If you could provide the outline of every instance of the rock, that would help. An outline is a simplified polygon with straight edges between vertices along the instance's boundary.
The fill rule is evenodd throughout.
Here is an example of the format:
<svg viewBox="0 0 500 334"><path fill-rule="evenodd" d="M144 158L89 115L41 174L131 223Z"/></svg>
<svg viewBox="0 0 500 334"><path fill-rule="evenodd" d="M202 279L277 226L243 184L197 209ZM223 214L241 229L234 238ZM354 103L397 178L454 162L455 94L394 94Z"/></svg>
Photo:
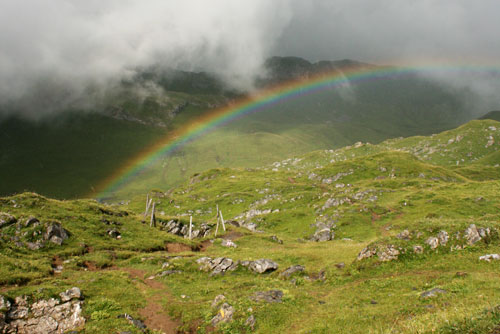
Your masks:
<svg viewBox="0 0 500 334"><path fill-rule="evenodd" d="M357 257L357 261L360 261L364 259L370 258L376 254L376 250L375 249L371 249L367 247L366 247L359 253Z"/></svg>
<svg viewBox="0 0 500 334"><path fill-rule="evenodd" d="M262 273L274 271L278 269L278 264L268 259L261 259L253 261L249 264L249 269L257 273Z"/></svg>
<svg viewBox="0 0 500 334"><path fill-rule="evenodd" d="M410 232L408 230L404 230L395 236L398 237L396 238L403 240L410 240Z"/></svg>
<svg viewBox="0 0 500 334"><path fill-rule="evenodd" d="M13 224L17 222L17 220L14 216L7 213L1 212L0 213L0 228L2 228Z"/></svg>
<svg viewBox="0 0 500 334"><path fill-rule="evenodd" d="M82 315L82 301L73 299L62 298L61 301L53 298L46 300L40 300L30 305L25 296L18 296L12 306L9 306L10 310L4 315L0 313L3 317L0 322L0 333L22 333L45 334L55 334L66 333L82 327L85 323L85 319ZM70 296L78 295L79 289L74 288L60 294Z"/></svg>
<svg viewBox="0 0 500 334"><path fill-rule="evenodd" d="M232 240L226 239L222 239L221 245L224 247L228 247L237 248L237 246Z"/></svg>
<svg viewBox="0 0 500 334"><path fill-rule="evenodd" d="M478 232L481 238L484 238L489 237L491 232L489 228L480 228L479 227Z"/></svg>
<svg viewBox="0 0 500 334"><path fill-rule="evenodd" d="M437 296L439 294L446 294L447 292L448 291L438 288L434 288L434 289L426 291L422 293L421 293L420 297L424 298L428 298Z"/></svg>
<svg viewBox="0 0 500 334"><path fill-rule="evenodd" d="M283 244L283 240L280 239L276 236L274 235L270 237L272 241L276 242L280 244Z"/></svg>
<svg viewBox="0 0 500 334"><path fill-rule="evenodd" d="M339 269L341 269L345 268L345 264L346 263L343 262L335 264L335 267Z"/></svg>
<svg viewBox="0 0 500 334"><path fill-rule="evenodd" d="M481 240L481 235L480 237L479 232L476 227L475 224L471 224L465 231L465 239L466 239L468 244L471 245L475 244L476 243Z"/></svg>
<svg viewBox="0 0 500 334"><path fill-rule="evenodd" d="M31 250L37 250L42 248L46 245L40 240L37 241L33 243L32 242L28 242L26 243L26 247Z"/></svg>
<svg viewBox="0 0 500 334"><path fill-rule="evenodd" d="M34 226L32 227L34 227L39 225L40 221L36 218L32 216L30 216L26 221L24 225L26 227Z"/></svg>
<svg viewBox="0 0 500 334"><path fill-rule="evenodd" d="M158 277L162 277L169 276L173 274L183 273L181 272L183 271L177 270L165 270L167 271L163 271L156 276Z"/></svg>
<svg viewBox="0 0 500 334"><path fill-rule="evenodd" d="M304 266L300 265L295 265L288 268L279 275L281 277L287 278L291 277L294 273L298 272L302 272L305 270Z"/></svg>
<svg viewBox="0 0 500 334"><path fill-rule="evenodd" d="M430 237L425 241L427 242L425 243L429 245L431 249L434 249L438 247L439 245L439 239L435 237Z"/></svg>
<svg viewBox="0 0 500 334"><path fill-rule="evenodd" d="M226 303L224 303L219 310L216 316L212 318L211 323L214 328L218 324L222 322L228 322L232 321L232 319L234 312L234 308L230 305Z"/></svg>
<svg viewBox="0 0 500 334"><path fill-rule="evenodd" d="M70 234L67 230L62 227L61 223L57 222L52 222L48 224L46 231L44 235L44 239L49 241L58 245L62 245L63 241L69 238Z"/></svg>
<svg viewBox="0 0 500 334"><path fill-rule="evenodd" d="M224 295L220 294L221 295L217 295L213 301L211 305L212 307L216 307L218 305L227 298Z"/></svg>
<svg viewBox="0 0 500 334"><path fill-rule="evenodd" d="M118 315L117 319L118 318L125 318L131 324L135 327L139 329L144 332L147 328L147 327L141 320L137 319L135 319L130 315L126 313L121 315Z"/></svg>
<svg viewBox="0 0 500 334"><path fill-rule="evenodd" d="M250 327L251 330L254 330L255 326L255 319L254 315L251 315L246 319L245 324L246 326Z"/></svg>
<svg viewBox="0 0 500 334"><path fill-rule="evenodd" d="M169 233L177 235L185 238L189 238L189 225L182 222L176 219L173 219L168 221L159 220L160 229L168 232ZM205 237L210 233L211 229L209 225L205 223L201 223L197 229L195 224L193 224L192 238L201 238Z"/></svg>
<svg viewBox="0 0 500 334"><path fill-rule="evenodd" d="M439 240L439 244L443 246L445 246L447 243L449 239L449 236L447 232L445 231L440 231L437 236L437 237Z"/></svg>
<svg viewBox="0 0 500 334"><path fill-rule="evenodd" d="M413 251L417 254L422 254L424 252L424 248L420 245L414 245L413 247Z"/></svg>
<svg viewBox="0 0 500 334"><path fill-rule="evenodd" d="M110 229L105 232L111 237L116 239L120 239L121 238L121 234L118 230L114 229Z"/></svg>
<svg viewBox="0 0 500 334"><path fill-rule="evenodd" d="M250 223L244 223L243 226L244 227L251 231L255 232L256 230L257 232L257 227L258 227L256 223L252 222L248 222Z"/></svg>
<svg viewBox="0 0 500 334"><path fill-rule="evenodd" d="M334 232L332 232L330 228L323 228L323 229L316 231L314 235L312 236L311 240L318 242L329 241L333 239L334 237Z"/></svg>
<svg viewBox="0 0 500 334"><path fill-rule="evenodd" d="M2 312L6 312L10 310L11 304L4 296L0 295L0 313Z"/></svg>
<svg viewBox="0 0 500 334"><path fill-rule="evenodd" d="M207 257L203 257L195 261L200 265L199 269L206 271L212 270L211 275L216 275L221 274L227 271L232 271L236 269L238 265L238 263L229 258L221 257L213 259Z"/></svg>
<svg viewBox="0 0 500 334"><path fill-rule="evenodd" d="M82 295L81 296L81 291L79 288L75 287L72 288L63 292L59 294L60 297L62 302L65 302L74 299L80 299Z"/></svg>
<svg viewBox="0 0 500 334"><path fill-rule="evenodd" d="M283 292L280 290L271 290L267 291L261 291L257 292L252 296L249 298L257 302L261 301L265 301L269 303L271 303L278 302L278 303L282 302Z"/></svg>
<svg viewBox="0 0 500 334"><path fill-rule="evenodd" d="M398 259L399 254L400 254L399 250L394 247L396 246L390 245L384 249L377 252L378 257L381 261L386 262Z"/></svg>
<svg viewBox="0 0 500 334"><path fill-rule="evenodd" d="M479 260L484 261L490 262L492 260L500 260L500 255L498 254L486 254L488 255L481 256L480 255Z"/></svg>

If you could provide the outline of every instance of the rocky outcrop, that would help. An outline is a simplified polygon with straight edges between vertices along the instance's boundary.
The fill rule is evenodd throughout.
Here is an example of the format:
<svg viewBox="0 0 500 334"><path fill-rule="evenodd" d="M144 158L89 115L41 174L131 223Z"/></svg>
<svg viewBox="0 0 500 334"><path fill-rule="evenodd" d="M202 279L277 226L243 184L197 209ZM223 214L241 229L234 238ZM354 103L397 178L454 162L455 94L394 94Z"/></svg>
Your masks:
<svg viewBox="0 0 500 334"><path fill-rule="evenodd" d="M217 275L225 273L227 271L233 271L238 267L238 263L229 258L223 257L212 259L208 257L203 257L195 261L200 265L199 269L205 271L212 271L211 275Z"/></svg>
<svg viewBox="0 0 500 334"><path fill-rule="evenodd" d="M7 213L1 212L0 213L0 228L2 228L13 224L17 222L17 220L14 216Z"/></svg>
<svg viewBox="0 0 500 334"><path fill-rule="evenodd" d="M189 225L175 219L167 221L160 221L160 229L168 232L185 238L189 238ZM209 225L205 223L201 223L198 229L193 223L192 238L201 238L206 237L210 233L211 229Z"/></svg>
<svg viewBox="0 0 500 334"><path fill-rule="evenodd" d="M269 303L273 303L278 302L278 303L282 302L283 292L280 290L271 290L267 291L259 291L257 292L252 296L249 298L251 299L258 302L260 301L264 301Z"/></svg>
<svg viewBox="0 0 500 334"><path fill-rule="evenodd" d="M58 245L62 245L63 241L69 238L70 234L67 230L62 227L61 223L55 221L53 222L48 223L46 231L44 235L44 239Z"/></svg>
<svg viewBox="0 0 500 334"><path fill-rule="evenodd" d="M291 277L294 274L298 272L303 272L305 269L305 267L301 265L295 265L288 268L279 275L280 277L287 278Z"/></svg>
<svg viewBox="0 0 500 334"><path fill-rule="evenodd" d="M267 259L258 259L260 260L251 261L248 266L249 269L254 272L262 274L262 273L274 271L278 269L278 264L271 260Z"/></svg>
<svg viewBox="0 0 500 334"><path fill-rule="evenodd" d="M493 260L500 260L500 254L486 254L488 255L480 256L479 259L480 261L484 261L491 262Z"/></svg>
<svg viewBox="0 0 500 334"><path fill-rule="evenodd" d="M79 288L75 287L66 291L60 293L60 299L51 298L47 300L40 300L30 304L27 296L22 296L16 297L14 301L10 302L4 297L0 295L0 333L39 334L61 334L65 332L83 327L85 323L85 319L82 315L82 295Z"/></svg>
<svg viewBox="0 0 500 334"><path fill-rule="evenodd" d="M224 303L221 307L216 315L212 318L211 323L214 327L218 325L219 323L224 322L228 322L232 321L232 319L234 312L234 308L230 305L228 303Z"/></svg>

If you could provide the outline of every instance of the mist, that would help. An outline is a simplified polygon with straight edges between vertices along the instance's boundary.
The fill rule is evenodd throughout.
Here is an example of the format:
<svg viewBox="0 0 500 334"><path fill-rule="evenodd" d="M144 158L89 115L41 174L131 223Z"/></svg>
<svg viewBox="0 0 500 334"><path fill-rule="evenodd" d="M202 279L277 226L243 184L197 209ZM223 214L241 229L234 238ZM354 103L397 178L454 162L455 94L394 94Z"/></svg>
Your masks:
<svg viewBox="0 0 500 334"><path fill-rule="evenodd" d="M470 2L465 0L419 1L383 0L375 2L368 0L314 0L305 2L297 0L208 1L198 0L177 1L153 0L146 1L134 0L81 1L75 0L0 0L0 113L13 112L34 117L59 110L71 105L86 108L108 88L134 75L138 68L157 66L192 71L207 71L215 74L235 89L251 89L253 80L261 71L264 60L273 55L302 57L312 61L348 58L375 64L394 65L433 63L497 65L500 54L500 45L497 40L500 23L496 18L500 5L497 1ZM496 105L497 76L478 76L472 77L451 76L435 78L453 88L465 87L485 97L487 107Z"/></svg>

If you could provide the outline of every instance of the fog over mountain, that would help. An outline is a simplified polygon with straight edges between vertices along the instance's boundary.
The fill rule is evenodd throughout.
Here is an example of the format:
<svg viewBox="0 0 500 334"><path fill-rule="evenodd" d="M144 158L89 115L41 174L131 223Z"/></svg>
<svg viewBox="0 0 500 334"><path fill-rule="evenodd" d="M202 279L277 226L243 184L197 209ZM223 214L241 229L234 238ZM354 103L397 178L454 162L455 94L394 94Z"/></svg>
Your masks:
<svg viewBox="0 0 500 334"><path fill-rule="evenodd" d="M495 65L500 54L500 44L496 42L500 23L495 17L500 9L500 3L494 0L474 2L464 0L418 1L385 0L379 1L317 0L309 1L287 0L265 1L198 0L176 1L152 0L148 1L130 0L83 1L73 0L0 0L0 110L30 114L59 109L78 100L83 107L88 102L86 97L98 94L106 87L134 74L137 69L155 65L192 71L207 71L215 73L234 88L251 89L254 76L260 73L264 60L273 55L291 55L313 60L349 58L371 63L398 65L422 63L480 64ZM493 105L498 86L492 86L491 82L498 82L497 77L480 77L464 82L464 76L458 73L453 77L438 78L455 86L467 87L482 93L489 98L487 105Z"/></svg>

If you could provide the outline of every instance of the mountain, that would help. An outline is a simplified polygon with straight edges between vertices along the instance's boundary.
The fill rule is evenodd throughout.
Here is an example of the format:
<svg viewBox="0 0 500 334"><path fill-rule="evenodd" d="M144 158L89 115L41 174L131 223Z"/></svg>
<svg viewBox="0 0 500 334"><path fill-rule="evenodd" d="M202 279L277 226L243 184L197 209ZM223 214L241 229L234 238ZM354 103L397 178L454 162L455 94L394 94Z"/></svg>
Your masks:
<svg viewBox="0 0 500 334"><path fill-rule="evenodd" d="M458 126L475 117L462 101L473 98L465 92L451 90L444 86L414 74L407 74L373 81L349 81L342 85L282 102L233 122L212 130L201 138L191 142L142 171L138 177L110 197L129 197L153 188L165 189L179 184L195 173L214 167L253 167L318 149L334 149L359 141L377 143L389 138L416 135L428 135ZM204 116L207 112L231 104L243 97L246 93L232 90L214 75L155 68L140 69L136 76L105 92L95 101L90 111L84 112L74 109L36 121L14 118L0 120L0 172L9 181L0 183L0 194L6 195L27 190L60 198L75 198L83 196L96 196L95 188L138 154L145 151L168 134ZM290 57L273 57L266 62L264 73L255 84L262 89L290 80L313 76L324 71L338 71L375 66L350 60L311 62L303 59Z"/></svg>
<svg viewBox="0 0 500 334"><path fill-rule="evenodd" d="M154 201L156 226L150 226L152 204L144 215L146 192L119 204L105 204L90 200L60 201L29 193L0 198L0 329L28 324L49 334L54 322L66 329L95 333L123 332L138 333L156 330L168 333L344 333L394 332L400 333L497 333L499 328L500 220L498 194L500 190L500 121L475 120L454 129L433 135L384 140L377 145L359 142L344 148L314 151L254 168L217 168L204 171L166 192L152 191L147 196ZM216 208L220 209L225 225L217 225ZM53 314L56 320L44 318L44 314ZM193 225L189 239L191 216Z"/></svg>
<svg viewBox="0 0 500 334"><path fill-rule="evenodd" d="M487 119L500 121L500 111L491 111L489 112L483 116L478 119Z"/></svg>

